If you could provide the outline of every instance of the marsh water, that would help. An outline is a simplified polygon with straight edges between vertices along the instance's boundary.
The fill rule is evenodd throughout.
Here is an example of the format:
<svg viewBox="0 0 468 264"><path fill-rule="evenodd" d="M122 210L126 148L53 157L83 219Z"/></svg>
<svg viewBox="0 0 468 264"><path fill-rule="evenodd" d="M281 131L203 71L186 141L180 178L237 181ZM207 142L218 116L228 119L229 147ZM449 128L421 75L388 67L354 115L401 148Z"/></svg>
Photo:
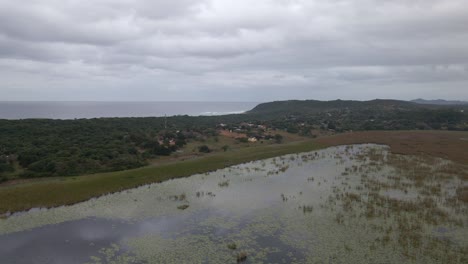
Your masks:
<svg viewBox="0 0 468 264"><path fill-rule="evenodd" d="M248 163L208 173L146 186L94 199L79 204L50 209L35 209L0 219L0 263L250 263L468 263L468 206L457 198L457 189L467 185L467 171L465 166L441 159L394 155L384 146L366 144L353 146L335 147L313 152L290 155Z"/></svg>

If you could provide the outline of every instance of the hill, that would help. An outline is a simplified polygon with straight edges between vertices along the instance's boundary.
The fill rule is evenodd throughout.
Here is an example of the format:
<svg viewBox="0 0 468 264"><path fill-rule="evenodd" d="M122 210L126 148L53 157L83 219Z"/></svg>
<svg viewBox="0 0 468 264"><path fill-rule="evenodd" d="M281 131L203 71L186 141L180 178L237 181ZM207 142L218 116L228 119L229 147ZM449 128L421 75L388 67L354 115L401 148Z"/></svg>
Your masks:
<svg viewBox="0 0 468 264"><path fill-rule="evenodd" d="M342 110L346 109L353 110L367 108L392 110L403 109L416 109L420 107L419 105L411 102L385 99L378 99L367 101L341 100L336 100L329 101L307 100L299 100L277 101L260 104L246 113L253 114L289 113L291 114L296 113L316 113L325 111Z"/></svg>
<svg viewBox="0 0 468 264"><path fill-rule="evenodd" d="M438 100L427 100L419 98L419 99L412 100L409 102L413 102L419 104L439 105L468 105L468 102L466 101L448 100L436 99Z"/></svg>
<svg viewBox="0 0 468 264"><path fill-rule="evenodd" d="M364 130L412 130L417 129L426 130L430 129L441 130L468 130L468 105L443 105L419 104L412 102L396 100L376 99L375 100L365 101L336 100L330 101L304 100L277 101L258 105L246 114L266 122L268 126L294 133L309 135L315 131L332 131L338 132ZM319 136L323 132L318 132Z"/></svg>

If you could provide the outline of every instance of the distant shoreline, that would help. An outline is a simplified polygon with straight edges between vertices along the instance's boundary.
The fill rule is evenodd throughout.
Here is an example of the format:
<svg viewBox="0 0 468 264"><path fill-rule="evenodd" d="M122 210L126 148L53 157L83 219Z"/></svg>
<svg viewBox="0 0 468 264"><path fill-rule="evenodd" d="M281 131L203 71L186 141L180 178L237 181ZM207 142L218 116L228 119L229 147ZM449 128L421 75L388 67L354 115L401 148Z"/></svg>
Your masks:
<svg viewBox="0 0 468 264"><path fill-rule="evenodd" d="M72 101L0 101L0 119L16 120L23 119L60 119L64 120L102 118L122 118L145 117L158 117L183 115L194 116L213 116L245 113L260 104L256 102L183 102L185 101L177 102L164 101L158 102L112 102Z"/></svg>

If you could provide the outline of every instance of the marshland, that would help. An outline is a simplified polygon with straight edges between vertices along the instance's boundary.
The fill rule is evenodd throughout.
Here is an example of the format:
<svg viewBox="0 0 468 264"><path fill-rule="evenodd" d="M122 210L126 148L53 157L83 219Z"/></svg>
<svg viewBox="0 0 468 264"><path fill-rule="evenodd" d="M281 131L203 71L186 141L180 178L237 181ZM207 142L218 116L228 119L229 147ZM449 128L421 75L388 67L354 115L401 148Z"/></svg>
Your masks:
<svg viewBox="0 0 468 264"><path fill-rule="evenodd" d="M14 214L0 220L0 254L15 263L54 263L282 263L466 263L468 259L468 213L467 209L468 169L466 165L442 158L425 155L404 155L392 153L387 145L361 144L332 147L326 149L287 155L245 163L210 172L148 185L95 198L78 204L47 209L36 209Z"/></svg>

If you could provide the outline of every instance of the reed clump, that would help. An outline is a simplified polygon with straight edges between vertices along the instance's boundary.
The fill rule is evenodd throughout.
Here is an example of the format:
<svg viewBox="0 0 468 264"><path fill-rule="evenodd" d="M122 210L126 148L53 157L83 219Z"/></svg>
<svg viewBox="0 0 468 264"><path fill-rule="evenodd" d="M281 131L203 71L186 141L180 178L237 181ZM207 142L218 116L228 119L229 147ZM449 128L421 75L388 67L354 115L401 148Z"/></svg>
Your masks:
<svg viewBox="0 0 468 264"><path fill-rule="evenodd" d="M243 262L247 260L247 253L244 251L242 251L238 253L236 257L237 263L239 263Z"/></svg>

